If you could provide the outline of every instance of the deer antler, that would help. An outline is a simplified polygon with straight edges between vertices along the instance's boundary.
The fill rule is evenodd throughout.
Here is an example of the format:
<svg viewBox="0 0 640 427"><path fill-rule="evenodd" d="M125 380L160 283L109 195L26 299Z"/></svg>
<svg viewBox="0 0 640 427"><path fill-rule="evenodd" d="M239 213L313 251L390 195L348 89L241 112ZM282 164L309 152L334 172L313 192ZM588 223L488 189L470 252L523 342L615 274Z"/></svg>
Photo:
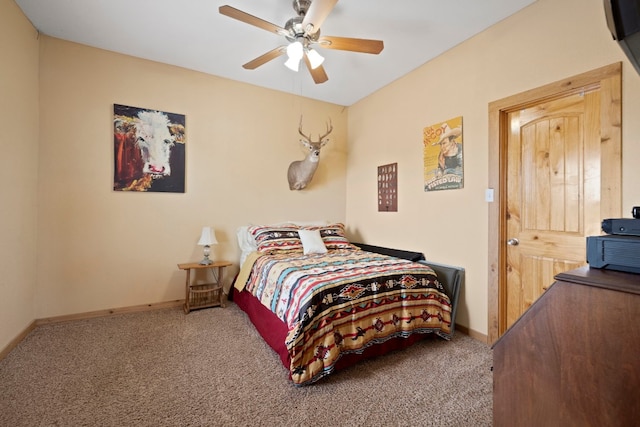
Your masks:
<svg viewBox="0 0 640 427"><path fill-rule="evenodd" d="M324 138L326 137L332 132L333 128L330 117L329 119L329 123L327 125L327 132L319 137L319 141L322 145L322 146L326 144L329 140Z"/></svg>
<svg viewBox="0 0 640 427"><path fill-rule="evenodd" d="M303 116L301 115L299 127L299 132L302 137L309 143L311 142L310 135L309 136L305 135L302 131L302 126Z"/></svg>
<svg viewBox="0 0 640 427"><path fill-rule="evenodd" d="M317 142L323 146L324 145L328 142L328 139L324 139L332 132L333 128L332 123L330 118L329 117L329 121L327 124L327 132L322 135L319 135L319 138ZM302 131L302 126L303 116L301 115L299 130L300 135L302 135L306 142L310 144L313 143L313 142L310 135L305 135Z"/></svg>

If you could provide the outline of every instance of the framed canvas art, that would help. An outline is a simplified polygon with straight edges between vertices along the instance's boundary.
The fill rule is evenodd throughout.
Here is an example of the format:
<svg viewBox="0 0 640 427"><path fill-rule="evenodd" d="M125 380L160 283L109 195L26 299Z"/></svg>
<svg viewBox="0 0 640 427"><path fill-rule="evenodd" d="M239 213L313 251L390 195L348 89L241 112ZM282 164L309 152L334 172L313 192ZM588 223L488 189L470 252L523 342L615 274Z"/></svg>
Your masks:
<svg viewBox="0 0 640 427"><path fill-rule="evenodd" d="M185 153L186 135L184 115L122 105L114 104L114 174L113 189L117 191L160 192L185 193Z"/></svg>

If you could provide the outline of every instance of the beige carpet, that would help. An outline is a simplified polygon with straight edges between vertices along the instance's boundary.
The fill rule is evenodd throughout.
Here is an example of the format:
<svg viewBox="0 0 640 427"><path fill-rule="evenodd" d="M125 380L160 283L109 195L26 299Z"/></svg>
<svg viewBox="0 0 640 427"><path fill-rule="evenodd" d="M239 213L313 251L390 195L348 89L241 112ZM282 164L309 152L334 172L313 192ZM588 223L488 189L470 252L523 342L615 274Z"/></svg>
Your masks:
<svg viewBox="0 0 640 427"><path fill-rule="evenodd" d="M299 425L342 426L491 426L492 398L491 351L488 346L459 333L449 342L438 338L423 341L408 349L371 360L332 375L306 388L293 386L275 353L264 343L243 313L232 303L226 307L202 310L185 315L177 308L92 319L38 327L0 363L0 426L295 426Z"/></svg>

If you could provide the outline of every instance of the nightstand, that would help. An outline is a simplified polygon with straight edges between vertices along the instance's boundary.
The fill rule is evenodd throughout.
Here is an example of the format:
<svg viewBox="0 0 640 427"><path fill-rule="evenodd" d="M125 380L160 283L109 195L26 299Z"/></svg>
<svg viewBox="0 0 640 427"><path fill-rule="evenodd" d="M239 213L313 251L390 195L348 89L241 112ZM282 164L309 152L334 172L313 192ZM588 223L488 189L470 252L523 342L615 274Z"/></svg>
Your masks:
<svg viewBox="0 0 640 427"><path fill-rule="evenodd" d="M214 261L213 263L205 265L195 262L178 264L178 268L186 271L185 294L185 302L183 307L185 314L189 313L191 310L218 306L225 307L225 299L223 287L223 283L224 269L233 263L225 261ZM191 270L199 270L202 269L209 269L213 276L213 282L208 283L194 284L191 283Z"/></svg>

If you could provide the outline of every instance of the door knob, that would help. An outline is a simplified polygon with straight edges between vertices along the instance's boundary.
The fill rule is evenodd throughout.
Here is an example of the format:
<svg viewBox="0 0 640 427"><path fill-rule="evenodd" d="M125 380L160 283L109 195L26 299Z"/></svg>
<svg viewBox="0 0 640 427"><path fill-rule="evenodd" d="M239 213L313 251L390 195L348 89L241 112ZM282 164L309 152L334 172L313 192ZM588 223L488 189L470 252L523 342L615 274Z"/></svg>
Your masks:
<svg viewBox="0 0 640 427"><path fill-rule="evenodd" d="M507 241L507 243L508 245L515 246L519 245L519 240L516 238L512 238Z"/></svg>

